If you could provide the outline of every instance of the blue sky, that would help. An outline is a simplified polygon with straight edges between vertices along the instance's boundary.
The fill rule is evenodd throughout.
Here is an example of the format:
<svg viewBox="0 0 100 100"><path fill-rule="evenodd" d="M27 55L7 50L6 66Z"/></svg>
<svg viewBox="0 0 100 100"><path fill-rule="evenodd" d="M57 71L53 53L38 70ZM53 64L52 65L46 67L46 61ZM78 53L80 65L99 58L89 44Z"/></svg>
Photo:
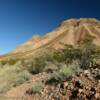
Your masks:
<svg viewBox="0 0 100 100"><path fill-rule="evenodd" d="M12 50L18 45L26 41L31 38L34 34L38 34L42 35L47 33L47 32L51 31L62 21L66 19L72 18L89 17L94 17L99 19L100 17L100 0L0 0L0 54L4 54L7 53Z"/></svg>

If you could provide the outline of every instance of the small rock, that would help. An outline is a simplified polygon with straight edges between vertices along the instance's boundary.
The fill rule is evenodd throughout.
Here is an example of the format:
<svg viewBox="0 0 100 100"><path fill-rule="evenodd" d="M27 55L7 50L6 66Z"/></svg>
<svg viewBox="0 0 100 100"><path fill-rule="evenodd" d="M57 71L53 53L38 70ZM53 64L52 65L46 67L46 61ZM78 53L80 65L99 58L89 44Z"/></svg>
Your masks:
<svg viewBox="0 0 100 100"><path fill-rule="evenodd" d="M98 83L100 83L100 80L98 80Z"/></svg>
<svg viewBox="0 0 100 100"><path fill-rule="evenodd" d="M85 75L90 74L89 70L85 70L84 73Z"/></svg>
<svg viewBox="0 0 100 100"><path fill-rule="evenodd" d="M68 82L64 82L64 88L67 88L68 84Z"/></svg>
<svg viewBox="0 0 100 100"><path fill-rule="evenodd" d="M75 87L83 88L82 87L82 81L81 80L77 80L75 83Z"/></svg>
<svg viewBox="0 0 100 100"><path fill-rule="evenodd" d="M100 69L96 68L95 71L98 71Z"/></svg>
<svg viewBox="0 0 100 100"><path fill-rule="evenodd" d="M93 80L93 77L90 75L88 75L88 78L91 80Z"/></svg>
<svg viewBox="0 0 100 100"><path fill-rule="evenodd" d="M98 93L96 93L95 96L96 99L99 99L100 98L100 94Z"/></svg>
<svg viewBox="0 0 100 100"><path fill-rule="evenodd" d="M83 75L81 72L80 76L82 77Z"/></svg>
<svg viewBox="0 0 100 100"><path fill-rule="evenodd" d="M96 79L100 80L100 75L96 75L95 79L96 77Z"/></svg>
<svg viewBox="0 0 100 100"><path fill-rule="evenodd" d="M79 89L79 93L82 93L83 91L83 89Z"/></svg>

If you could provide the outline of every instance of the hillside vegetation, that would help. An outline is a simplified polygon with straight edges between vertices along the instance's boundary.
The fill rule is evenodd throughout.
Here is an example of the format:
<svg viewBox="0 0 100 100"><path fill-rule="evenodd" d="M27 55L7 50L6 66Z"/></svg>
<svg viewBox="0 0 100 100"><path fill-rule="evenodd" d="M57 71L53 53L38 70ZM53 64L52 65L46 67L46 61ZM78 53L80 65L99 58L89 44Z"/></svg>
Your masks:
<svg viewBox="0 0 100 100"><path fill-rule="evenodd" d="M0 93L2 93L6 92L13 87L15 87L21 84L30 79L32 75L44 72L52 73L50 77L47 82L47 83L52 81L60 82L65 80L68 79L75 74L81 72L79 71L85 70L92 67L100 66L100 61L99 63L100 57L100 48L96 46L91 43L91 38L87 38L87 39L80 41L79 45L78 45L75 47L74 47L70 45L63 45L66 46L62 49L58 50L51 50L54 51L47 54L46 54L37 58L32 58L32 57L28 59L10 59L6 61L1 61L0 64Z"/></svg>

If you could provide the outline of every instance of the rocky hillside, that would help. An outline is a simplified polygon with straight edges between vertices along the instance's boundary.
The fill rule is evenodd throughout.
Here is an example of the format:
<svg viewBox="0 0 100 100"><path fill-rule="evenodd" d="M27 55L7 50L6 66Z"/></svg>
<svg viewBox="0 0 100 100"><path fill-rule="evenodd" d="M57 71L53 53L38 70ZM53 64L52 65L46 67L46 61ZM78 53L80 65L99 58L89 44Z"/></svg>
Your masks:
<svg viewBox="0 0 100 100"><path fill-rule="evenodd" d="M50 45L55 48L59 48L61 44L62 43L74 45L80 40L86 37L87 36L95 37L94 38L93 43L97 45L100 45L100 21L95 19L89 18L91 19L87 19L83 18L84 19L71 19L63 21L55 30L49 33L46 34L48 35L42 36L33 36L32 39L25 43L20 46L18 46L14 52L15 53L19 52L23 52L31 50L38 49L38 48Z"/></svg>
<svg viewBox="0 0 100 100"><path fill-rule="evenodd" d="M45 84L44 88L43 88L38 92L40 93L36 93L36 94L31 91L28 91L33 87L31 86L35 86L35 84L39 84L39 81L46 81L50 74L45 73L41 73L37 75L34 75L34 77L32 79L17 87L12 89L13 90L8 91L6 95L4 96L7 97L12 97L10 98L19 97L20 99L31 100L99 100L100 98L100 68L96 67L97 68L91 68L87 70L83 70L85 71L79 73L74 76L69 80L65 80L61 82L57 83L54 81L53 83ZM38 87L40 86L38 85L37 85Z"/></svg>
<svg viewBox="0 0 100 100"><path fill-rule="evenodd" d="M13 56L14 57L20 57L18 56L22 57L38 54L38 52L44 51L45 48L52 47L56 49L62 48L62 44L68 44L75 45L81 40L88 36L93 37L93 43L99 46L100 46L100 21L93 18L82 18L80 19L71 19L63 21L58 27L51 32L46 34L45 36L41 36L37 35L32 37L30 40L19 46L10 54L0 57L2 59L8 58Z"/></svg>

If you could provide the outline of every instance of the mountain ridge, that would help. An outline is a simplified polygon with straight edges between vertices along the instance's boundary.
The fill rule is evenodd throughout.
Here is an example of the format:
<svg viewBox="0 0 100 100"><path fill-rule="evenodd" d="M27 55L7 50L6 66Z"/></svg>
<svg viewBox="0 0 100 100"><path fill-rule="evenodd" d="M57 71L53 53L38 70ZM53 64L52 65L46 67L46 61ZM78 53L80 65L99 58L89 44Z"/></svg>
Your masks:
<svg viewBox="0 0 100 100"><path fill-rule="evenodd" d="M28 55L32 55L36 52L33 51L37 51L41 49L41 48L52 47L56 49L58 49L62 47L61 43L72 45L76 45L78 42L79 41L83 39L88 36L94 37L93 42L96 45L100 46L100 21L94 18L81 18L79 19L71 19L63 21L58 27L51 32L50 32L43 36L39 36L39 35L34 36L28 41L17 47L14 51L7 55L1 57L1 59L7 57L8 59L10 55L11 56L24 55L24 56L30 54Z"/></svg>
<svg viewBox="0 0 100 100"><path fill-rule="evenodd" d="M67 35L68 33L68 36L64 37L67 39L65 40L66 39L62 39L66 41L63 42L67 42L65 43L74 45L79 39L85 37L83 36L88 34L89 35L97 38L100 37L100 29L96 26L100 26L100 21L93 18L94 19L90 18L80 18L82 19L77 20L79 19L75 20L77 19L71 19L63 21L59 27L58 27L53 31L49 33L48 33L44 36L37 36L37 35L32 37L32 39L18 47L14 52L17 52L23 49L20 47L26 47L24 46L28 47L28 46L33 48L31 49L38 48L40 46L41 46L53 40L54 39L55 39L64 34ZM100 42L98 38L99 43L96 43L98 41L94 41L97 46L98 45L99 45ZM72 39L71 41L71 38L75 38L74 40ZM74 36L72 35L76 35L76 37ZM64 41L59 41L62 42ZM77 34L78 33L80 34Z"/></svg>

